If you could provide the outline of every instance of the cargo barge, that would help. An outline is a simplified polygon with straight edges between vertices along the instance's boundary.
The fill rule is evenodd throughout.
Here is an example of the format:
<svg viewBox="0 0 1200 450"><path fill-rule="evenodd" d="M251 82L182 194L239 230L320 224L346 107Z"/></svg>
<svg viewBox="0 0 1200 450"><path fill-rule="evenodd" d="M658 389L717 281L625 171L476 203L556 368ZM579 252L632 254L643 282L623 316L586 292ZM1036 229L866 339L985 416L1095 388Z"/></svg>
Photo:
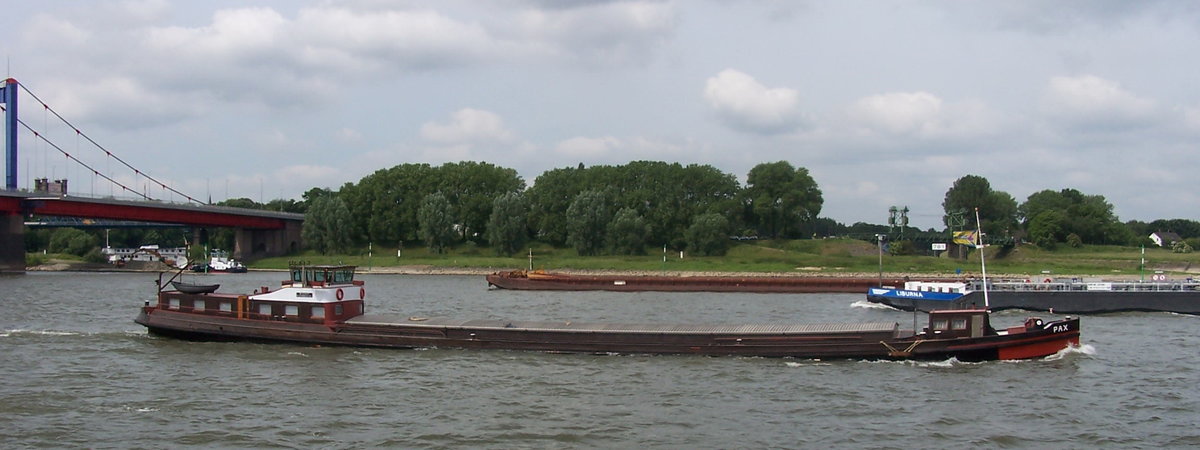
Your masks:
<svg viewBox="0 0 1200 450"><path fill-rule="evenodd" d="M1189 279L1185 281L1155 280L1150 282L1134 281L1105 281L1097 279L1059 278L1045 278L1041 280L1008 280L987 282L987 307L992 310L1017 309L1068 314L1087 314L1135 311L1150 312L1167 312L1200 316L1200 284ZM917 310L926 312L947 309L959 309L985 306L984 284L980 279L956 282L910 281L903 284L904 288L886 287L867 288L867 300L907 311Z"/></svg>
<svg viewBox="0 0 1200 450"><path fill-rule="evenodd" d="M596 323L567 321L536 321L478 320L365 313L366 286L354 277L354 266L292 266L289 277L276 291L265 286L248 295L213 293L187 293L169 289L160 277L156 302L146 302L135 320L154 334L191 339L272 341L305 344L398 348L456 348L604 354L679 354L690 355L873 359L941 359L980 360L1037 358L1052 355L1080 342L1080 324L1078 317L1049 321L1031 317L1020 324L998 330L992 327L986 309L940 311L929 314L928 326L921 330L903 330L895 323L819 324L717 324L713 325Z"/></svg>
<svg viewBox="0 0 1200 450"><path fill-rule="evenodd" d="M550 273L539 271L518 271L496 272L485 277L489 286L501 289L578 291L593 290L634 292L641 291L690 292L740 292L763 293L860 293L870 287L880 287L880 278L802 276L723 276L581 275ZM883 279L884 284L904 283L899 279Z"/></svg>

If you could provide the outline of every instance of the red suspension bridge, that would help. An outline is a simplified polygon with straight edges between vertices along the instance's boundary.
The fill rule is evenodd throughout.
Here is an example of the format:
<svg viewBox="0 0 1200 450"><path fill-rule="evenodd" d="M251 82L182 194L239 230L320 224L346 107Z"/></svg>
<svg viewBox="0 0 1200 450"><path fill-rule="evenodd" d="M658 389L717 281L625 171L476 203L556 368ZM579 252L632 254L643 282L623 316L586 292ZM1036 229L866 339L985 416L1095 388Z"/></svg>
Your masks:
<svg viewBox="0 0 1200 450"><path fill-rule="evenodd" d="M25 219L32 216L63 217L131 221L190 226L198 239L205 228L226 227L235 229L234 257L247 260L270 256L279 256L299 249L302 245L300 234L303 215L298 214L216 206L205 203L140 170L101 145L68 121L18 81L9 77L0 88L0 107L4 114L5 144L5 187L0 193L0 272L22 272L25 266L24 239ZM18 182L18 136L24 130L35 142L60 153L67 161L109 184L110 195L106 197L88 197L69 192L67 179L36 178L32 189L20 189ZM19 91L40 104L48 116L52 115L92 148L133 173L133 182L121 182L115 174L103 172L79 154L73 154L48 138L44 129L37 129L18 116L18 95ZM168 196L185 199L181 204L151 197L149 193L151 184ZM120 199L111 194L118 188L125 195L132 195L132 199ZM139 192L137 187L142 182L146 188Z"/></svg>

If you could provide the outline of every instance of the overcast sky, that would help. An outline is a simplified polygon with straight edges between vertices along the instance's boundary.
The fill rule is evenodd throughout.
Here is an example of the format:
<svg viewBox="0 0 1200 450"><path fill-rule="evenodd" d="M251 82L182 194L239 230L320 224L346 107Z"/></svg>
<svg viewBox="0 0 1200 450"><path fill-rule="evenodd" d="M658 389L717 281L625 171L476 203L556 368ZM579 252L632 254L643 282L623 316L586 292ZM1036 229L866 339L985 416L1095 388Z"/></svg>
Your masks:
<svg viewBox="0 0 1200 450"><path fill-rule="evenodd" d="M1034 191L1069 188L1107 197L1121 220L1200 219L1200 3L1180 1L809 1L382 1L84 1L9 2L0 18L0 47L7 59L7 72L89 136L131 164L197 198L297 198L310 187L333 188L395 164L482 161L517 170L528 184L547 169L648 160L711 165L740 179L756 164L784 160L809 169L824 194L823 216L842 222L886 223L888 206L909 206L913 226L941 228L943 195L957 178L976 173L1022 202ZM73 192L107 194L110 187L22 131L20 185L27 188L30 177L69 178ZM22 94L21 118L74 155L131 183L133 178Z"/></svg>

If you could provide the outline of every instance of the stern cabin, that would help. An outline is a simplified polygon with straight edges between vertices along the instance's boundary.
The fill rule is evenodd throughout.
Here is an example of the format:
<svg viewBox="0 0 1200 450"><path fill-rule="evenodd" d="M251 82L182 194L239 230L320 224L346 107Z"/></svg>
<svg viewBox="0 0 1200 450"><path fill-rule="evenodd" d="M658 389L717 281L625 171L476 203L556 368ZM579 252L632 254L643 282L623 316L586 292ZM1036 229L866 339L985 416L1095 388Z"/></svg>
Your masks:
<svg viewBox="0 0 1200 450"><path fill-rule="evenodd" d="M363 281L354 279L356 266L340 265L291 266L288 280L283 281L280 288L273 291L267 286L261 287L250 296L215 293L209 294L188 294L177 291L159 291L157 309L188 313L230 317L247 320L269 320L333 325L364 313L365 290Z"/></svg>
<svg viewBox="0 0 1200 450"><path fill-rule="evenodd" d="M991 327L987 310L981 309L965 309L963 310L937 310L929 312L929 324L923 334L938 338L982 337L986 335L995 334L995 330Z"/></svg>

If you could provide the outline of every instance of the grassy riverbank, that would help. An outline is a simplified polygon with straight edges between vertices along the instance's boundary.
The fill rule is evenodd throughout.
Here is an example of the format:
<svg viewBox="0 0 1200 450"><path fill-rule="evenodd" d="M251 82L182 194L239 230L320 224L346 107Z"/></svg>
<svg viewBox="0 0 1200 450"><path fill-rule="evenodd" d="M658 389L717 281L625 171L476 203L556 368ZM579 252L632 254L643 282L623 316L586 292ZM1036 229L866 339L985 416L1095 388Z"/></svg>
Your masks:
<svg viewBox="0 0 1200 450"><path fill-rule="evenodd" d="M738 243L724 257L698 257L671 251L664 256L661 250L644 256L608 256L580 257L572 250L534 244L532 268L566 272L673 273L764 273L806 275L848 275L871 276L880 272L880 256L877 248L868 242L845 239L823 240L759 241ZM433 254L422 248L405 248L399 257L393 249L378 249L370 255L364 250L358 253L341 255L320 255L314 252L255 261L249 265L252 270L283 270L290 261L303 260L313 264L355 264L365 271L381 273L481 274L499 270L524 269L530 265L528 253L512 257L495 256L491 249L461 245L445 254ZM1080 275L1110 278L1140 278L1143 272L1139 267L1142 252L1138 247L1088 246L1047 251L1028 245L1004 251L1000 248L989 248L986 255L989 274L1032 277L1050 275ZM977 252L966 258L882 255L882 271L891 275L933 275L978 274L980 265ZM1200 253L1173 253L1168 249L1146 248L1146 278L1158 271L1177 277L1200 274ZM80 258L68 255L27 254L30 270L120 270L106 264L82 262Z"/></svg>
<svg viewBox="0 0 1200 450"><path fill-rule="evenodd" d="M645 256L610 256L580 257L572 250L540 245L533 246L533 268L560 271L779 273L825 275L844 274L876 274L881 269L878 249L870 243L857 240L831 239L826 240L758 241L737 244L724 257L696 257L671 251L664 256L661 250ZM1047 251L1033 246L1021 246L1005 252L1000 248L988 248L987 255L988 273L1032 276L1053 275L1086 275L1127 278L1140 276L1141 251L1138 247L1088 246ZM474 273L508 269L523 269L529 266L529 256L498 257L489 248L461 247L444 254L432 254L422 248L405 248L398 257L393 250L375 249L374 254L322 255L310 252L297 256L263 259L250 264L252 269L284 269L289 261L301 259L316 264L337 263L354 264L373 271ZM972 253L966 260L947 257L882 255L882 271L891 274L932 274L979 273L978 253ZM1177 254L1165 249L1147 248L1146 253L1146 277L1158 270L1177 276L1200 272L1200 253Z"/></svg>

